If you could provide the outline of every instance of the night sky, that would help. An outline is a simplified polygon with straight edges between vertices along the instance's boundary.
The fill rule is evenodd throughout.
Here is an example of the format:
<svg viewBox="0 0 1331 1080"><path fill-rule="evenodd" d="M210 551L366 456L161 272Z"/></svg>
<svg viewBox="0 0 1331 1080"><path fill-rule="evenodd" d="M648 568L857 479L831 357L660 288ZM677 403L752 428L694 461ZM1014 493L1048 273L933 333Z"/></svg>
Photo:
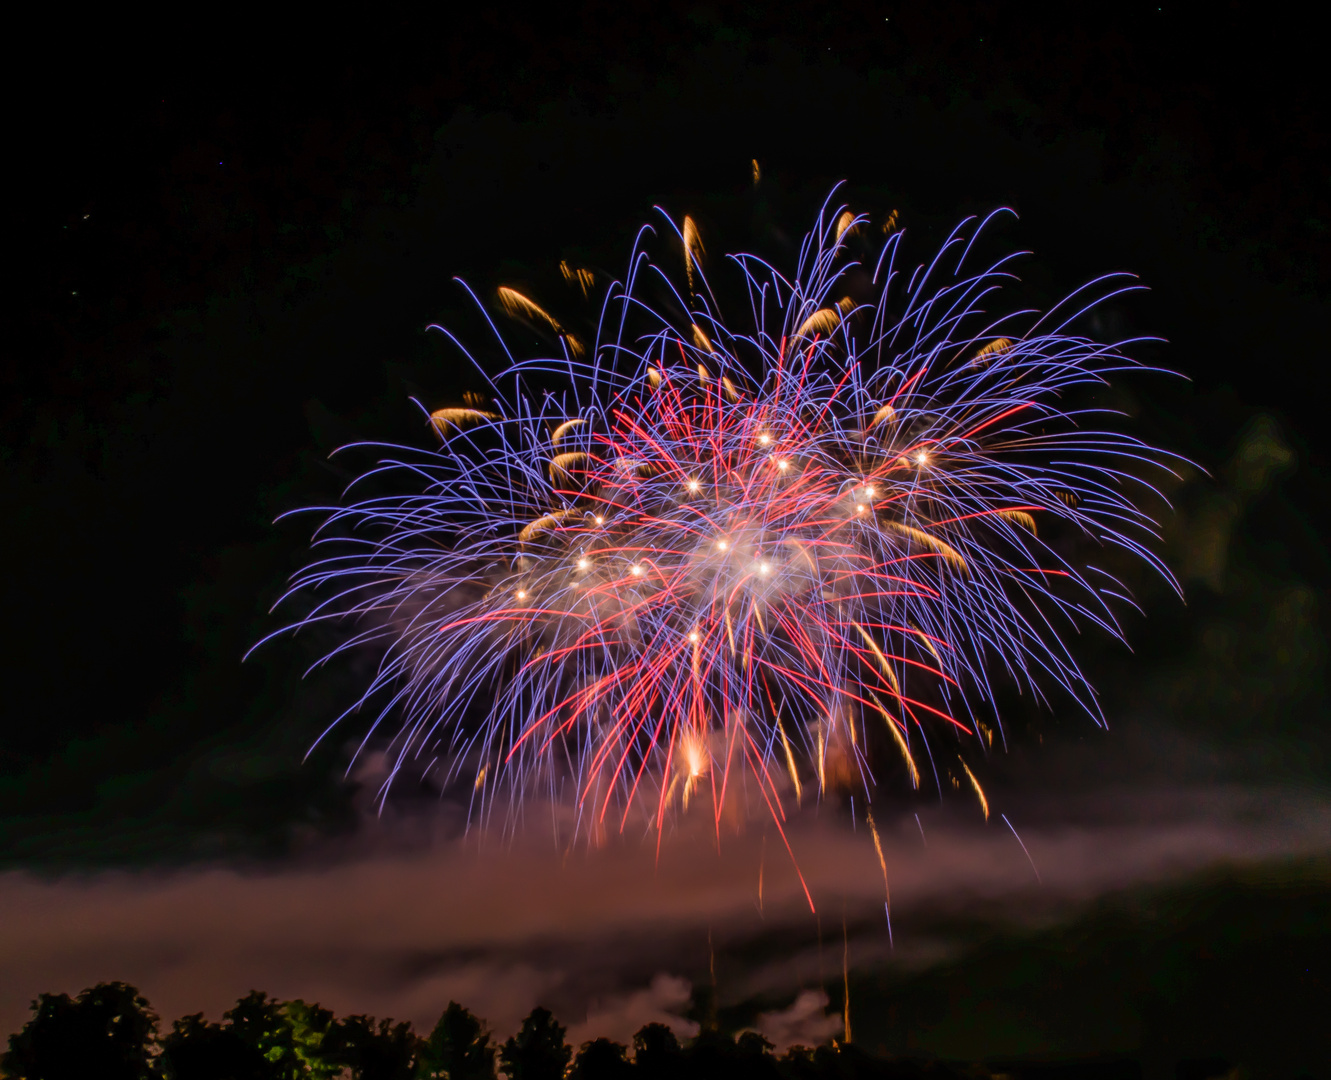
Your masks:
<svg viewBox="0 0 1331 1080"><path fill-rule="evenodd" d="M1055 17L992 4L848 4L791 9L706 3L653 12L617 5L288 23L55 21L29 26L30 78L11 94L11 329L3 355L3 736L0 740L0 1028L16 1030L35 994L127 978L165 1015L221 1011L249 988L427 1024L455 996L507 1034L539 999L581 1036L626 1037L651 1018L695 1031L713 948L721 1022L762 1026L779 1044L839 1034L843 917L856 1036L869 1048L980 1060L1121 1052L1156 1060L1202 1052L1304 1062L1331 985L1331 739L1326 722L1326 428L1331 157L1318 35L1267 5L1089 4ZM452 804L406 789L378 817L368 801L382 767L372 751L346 775L359 728L304 752L357 688L354 667L301 679L315 643L278 643L241 665L242 652L276 625L268 609L303 556L308 523L271 524L286 509L336 499L349 474L327 454L352 439L428 440L409 398L440 404L478 383L429 322L482 338L458 276L482 291L510 282L545 296L562 257L618 272L654 205L697 218L715 252L753 248L787 261L833 182L856 209L897 210L920 256L963 216L1007 204L1021 216L1004 231L1035 294L1053 298L1101 271L1132 270L1152 290L1107 309L1105 332L1166 338L1140 354L1187 377L1132 380L1122 399L1137 432L1196 461L1175 487L1161 551L1185 587L1186 603L1145 575L1132 582L1147 617L1128 621L1130 650L1088 637L1077 648L1102 693L1108 732L1072 712L1015 714L1010 752L990 762L989 792L1031 851L959 794L896 803L883 828L894 879L893 943L883 924L879 870L862 825L832 808L801 819L791 839L821 907L817 921L757 830L716 845L679 833L656 855L639 839L564 858L543 833L480 848Z"/></svg>

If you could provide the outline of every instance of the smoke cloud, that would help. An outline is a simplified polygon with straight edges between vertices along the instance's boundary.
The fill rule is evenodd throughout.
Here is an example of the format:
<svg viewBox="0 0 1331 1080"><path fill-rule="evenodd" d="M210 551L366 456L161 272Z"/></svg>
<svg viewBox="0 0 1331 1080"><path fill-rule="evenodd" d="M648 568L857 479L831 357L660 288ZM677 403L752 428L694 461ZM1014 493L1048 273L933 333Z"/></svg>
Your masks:
<svg viewBox="0 0 1331 1080"><path fill-rule="evenodd" d="M644 1022L666 1022L684 1037L697 1029L684 1015L714 956L720 1006L751 1002L756 1028L777 1044L820 1042L840 1025L820 988L841 975L840 913L847 912L851 970L887 964L924 968L961 947L930 929L942 912L1013 926L1056 922L1097 896L1133 885L1168 881L1218 863L1238 864L1331 851L1331 803L1312 791L1213 789L1064 798L1055 812L1031 804L1011 813L1039 874L1002 822L980 823L974 809L955 805L879 823L892 893L893 942L888 940L881 870L866 828L828 810L796 819L788 829L791 847L820 914L812 913L794 864L760 826L718 839L705 821L666 837L657 858L654 841L633 839L565 853L533 838L502 848L452 842L385 851L368 843L352 857L256 871L224 866L43 878L22 871L0 874L0 1029L18 1030L38 992L75 992L100 980L123 979L138 986L166 1019L201 1010L215 1018L250 988L321 1003L341 1013L364 1012L431 1025L450 999L464 1003L505 1037L538 1002L554 1009L576 1041L604 1034L626 1043ZM835 942L820 936L836 922Z"/></svg>

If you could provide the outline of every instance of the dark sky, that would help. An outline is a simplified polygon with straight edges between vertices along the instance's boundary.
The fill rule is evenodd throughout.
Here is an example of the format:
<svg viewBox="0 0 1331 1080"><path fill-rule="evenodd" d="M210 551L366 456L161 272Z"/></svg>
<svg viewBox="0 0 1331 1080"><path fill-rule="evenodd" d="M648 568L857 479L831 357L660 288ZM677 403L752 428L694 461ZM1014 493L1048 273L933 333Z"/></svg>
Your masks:
<svg viewBox="0 0 1331 1080"><path fill-rule="evenodd" d="M519 879L511 866L452 870L458 846L414 804L371 826L337 740L303 764L303 752L353 687L345 675L299 683L307 652L281 645L241 667L239 654L273 624L265 612L301 556L304 527L270 525L283 509L334 497L345 478L325 455L350 438L420 439L407 396L442 401L472 378L425 324L475 325L454 275L486 290L502 282L548 285L562 256L618 270L654 204L696 216L720 250L798 237L836 180L857 207L896 210L924 247L961 216L1006 203L1022 215L1010 241L1034 252L1027 280L1051 296L1107 269L1136 271L1153 291L1112 312L1124 329L1170 340L1152 356L1191 380L1133 385L1132 408L1144 431L1201 464L1178 490L1163 550L1187 588L1187 605L1142 582L1147 620L1129 626L1134 652L1091 651L1112 723L1108 736L1061 716L1024 735L988 778L1044 862L1045 900L1034 900L1012 837L944 820L932 871L898 834L905 912L920 912L893 960L867 920L856 926L863 970L930 972L974 937L924 918L949 896L957 916L1035 931L1105 894L1181 882L1224 863L1326 883L1328 754L1323 677L1327 567L1319 511L1327 495L1328 131L1317 34L1269 5L1088 4L1058 16L986 4L680 5L648 15L632 5L553 6L533 19L505 10L254 25L229 15L175 24L110 16L29 26L30 75L11 95L14 192L8 202L15 319L3 360L4 727L0 750L0 907L42 913L49 934L90 927L73 952L23 924L0 947L27 973L2 1016L12 1026L33 992L132 974L169 1009L219 1008L250 986L423 1019L440 995L468 993L504 1025L545 993L585 1011L594 996L633 1017L680 1010L707 958L642 944L653 919L609 863L588 872L606 905L592 929L557 914L489 921L482 902L451 899L446 930L422 933L440 881L476 879L477 896ZM737 1009L793 1010L813 968L777 970L770 934L789 933L808 952L807 924L789 908L776 926L752 927L751 872L682 856L699 891L667 921L685 940L711 918L748 946L728 994ZM198 948L212 874L226 879L234 910L261 912L224 964ZM250 960L327 888L344 897L277 968ZM849 871L827 858L825 894L863 920L874 863ZM532 872L575 907L580 888L554 867ZM763 163L764 208L753 209L749 159ZM622 937L624 965L583 962ZM345 928L399 922L389 942ZM98 942L158 940L131 954Z"/></svg>

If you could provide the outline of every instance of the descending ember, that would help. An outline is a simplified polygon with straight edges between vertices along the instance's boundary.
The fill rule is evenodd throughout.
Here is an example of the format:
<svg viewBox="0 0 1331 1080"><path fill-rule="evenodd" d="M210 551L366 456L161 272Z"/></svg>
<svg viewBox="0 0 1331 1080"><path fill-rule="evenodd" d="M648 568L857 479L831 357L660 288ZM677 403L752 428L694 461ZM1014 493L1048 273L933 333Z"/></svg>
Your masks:
<svg viewBox="0 0 1331 1080"><path fill-rule="evenodd" d="M918 788L942 751L959 762L989 812L972 766L991 748L996 678L1040 699L1059 686L1097 718L1094 695L1062 636L1088 624L1121 634L1111 603L1125 588L1046 538L1059 532L1123 549L1167 574L1148 547L1155 526L1140 504L1170 457L1068 408L1076 390L1138 366L1122 349L1076 333L1076 316L1132 285L1101 278L1049 314L994 318L979 309L1011 275L1006 258L973 273L965 264L988 221L960 225L934 260L909 275L894 272L904 232L893 230L867 263L851 258L878 233L840 207L821 216L789 281L752 256L734 256L753 306L740 327L723 320L709 284L697 225L684 219L682 267L655 267L666 281L684 278L669 315L652 309L639 286L648 255L636 250L628 283L608 286L598 334L585 345L531 299L504 288L499 306L554 335L558 356L516 361L492 382L492 396L431 412L437 450L391 448L366 476L397 487L328 510L312 563L297 575L290 593L314 598L296 626L328 621L348 629L339 651L376 649L380 662L355 709L374 708L371 731L390 721L392 776L413 767L445 785L465 780L476 817L516 827L525 797L540 790L576 809L577 829L663 829L672 816L706 807L716 825L750 805L781 826L808 788L872 791L892 769ZM846 296L850 266L873 281L871 301ZM560 267L585 292L592 275Z"/></svg>

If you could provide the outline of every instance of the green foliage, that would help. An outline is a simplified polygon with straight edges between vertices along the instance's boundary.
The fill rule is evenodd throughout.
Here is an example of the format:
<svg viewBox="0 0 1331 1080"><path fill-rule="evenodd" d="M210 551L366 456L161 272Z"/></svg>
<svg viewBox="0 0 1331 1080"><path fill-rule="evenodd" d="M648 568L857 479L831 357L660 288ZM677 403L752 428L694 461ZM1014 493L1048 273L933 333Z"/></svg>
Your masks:
<svg viewBox="0 0 1331 1080"><path fill-rule="evenodd" d="M331 1057L336 1038L336 1019L331 1010L297 999L286 1003L283 1011L292 1033L292 1049L304 1068L304 1075L314 1080L329 1080L339 1074L341 1068Z"/></svg>
<svg viewBox="0 0 1331 1080"><path fill-rule="evenodd" d="M495 1049L489 1033L475 1016L456 1002L450 1002L428 1037L421 1043L416 1074L422 1080L492 1080L495 1075Z"/></svg>
<svg viewBox="0 0 1331 1080"><path fill-rule="evenodd" d="M223 1016L230 1029L243 1044L257 1052L268 1067L264 1074L266 1080L301 1080L306 1074L301 1056L297 1053L295 1033L281 1002L258 991L252 991Z"/></svg>
<svg viewBox="0 0 1331 1080"><path fill-rule="evenodd" d="M355 1015L339 1022L331 1011L298 999L283 1003L256 991L249 994L225 1015L225 1024L206 1023L200 1013L176 1021L170 1034L162 1040L161 1071L166 1080L331 1080L348 1072L356 1080L407 1080L414 1075L417 1041L409 1026Z"/></svg>

